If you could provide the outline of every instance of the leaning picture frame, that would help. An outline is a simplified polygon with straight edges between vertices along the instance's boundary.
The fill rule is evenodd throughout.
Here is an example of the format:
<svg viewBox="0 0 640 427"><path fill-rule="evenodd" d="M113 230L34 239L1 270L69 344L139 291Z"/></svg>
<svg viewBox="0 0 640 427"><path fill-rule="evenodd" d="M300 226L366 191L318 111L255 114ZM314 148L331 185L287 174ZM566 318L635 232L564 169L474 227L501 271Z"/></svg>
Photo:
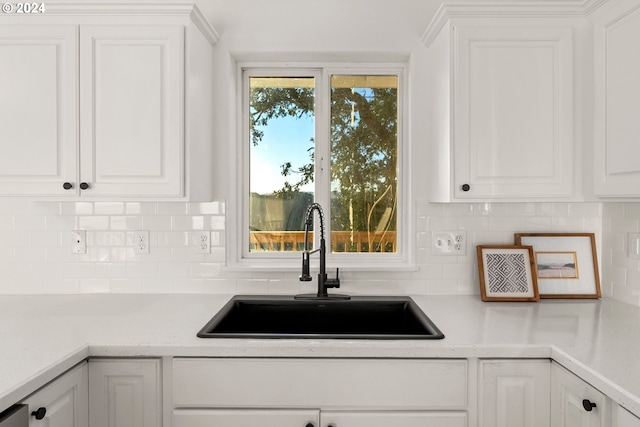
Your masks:
<svg viewBox="0 0 640 427"><path fill-rule="evenodd" d="M539 296L533 258L533 250L532 246L510 245L477 245L477 254L481 300L486 301L539 301Z"/></svg>
<svg viewBox="0 0 640 427"><path fill-rule="evenodd" d="M541 298L601 298L601 290L594 233L515 233L514 240L516 245L529 245L533 247L537 281Z"/></svg>

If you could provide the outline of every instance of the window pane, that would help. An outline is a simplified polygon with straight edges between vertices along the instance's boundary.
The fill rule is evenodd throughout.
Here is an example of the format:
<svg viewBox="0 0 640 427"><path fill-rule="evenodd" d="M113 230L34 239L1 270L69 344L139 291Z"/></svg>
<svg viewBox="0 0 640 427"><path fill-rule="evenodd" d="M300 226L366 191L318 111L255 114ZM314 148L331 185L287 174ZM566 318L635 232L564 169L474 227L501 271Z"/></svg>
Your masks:
<svg viewBox="0 0 640 427"><path fill-rule="evenodd" d="M249 248L250 252L293 251L303 250L304 213L313 200L314 110L314 77L251 77L249 81L250 147L250 184L249 217L250 237Z"/></svg>
<svg viewBox="0 0 640 427"><path fill-rule="evenodd" d="M397 252L397 193L398 167L397 162L398 140L398 76L334 75L331 79L331 239L333 252Z"/></svg>

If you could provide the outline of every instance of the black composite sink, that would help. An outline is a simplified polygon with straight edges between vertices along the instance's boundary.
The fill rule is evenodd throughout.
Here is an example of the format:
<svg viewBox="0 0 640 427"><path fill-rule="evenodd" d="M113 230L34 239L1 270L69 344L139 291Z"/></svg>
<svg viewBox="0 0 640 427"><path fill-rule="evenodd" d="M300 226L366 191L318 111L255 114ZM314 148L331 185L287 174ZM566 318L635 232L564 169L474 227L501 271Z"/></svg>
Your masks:
<svg viewBox="0 0 640 427"><path fill-rule="evenodd" d="M445 336L422 311L410 297L353 297L348 300L300 300L290 296L234 296L200 331L197 337L206 338L291 338L394 339L441 339Z"/></svg>

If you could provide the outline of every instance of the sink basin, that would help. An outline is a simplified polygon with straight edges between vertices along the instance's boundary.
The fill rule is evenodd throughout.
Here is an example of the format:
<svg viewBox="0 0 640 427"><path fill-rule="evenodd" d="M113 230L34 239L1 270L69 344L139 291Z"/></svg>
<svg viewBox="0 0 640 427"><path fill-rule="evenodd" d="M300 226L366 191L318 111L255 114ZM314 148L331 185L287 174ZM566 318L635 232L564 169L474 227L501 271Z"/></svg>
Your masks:
<svg viewBox="0 0 640 427"><path fill-rule="evenodd" d="M290 296L234 296L199 332L197 337L206 338L288 338L393 339L443 339L444 335L410 297L353 297L348 300L300 300Z"/></svg>

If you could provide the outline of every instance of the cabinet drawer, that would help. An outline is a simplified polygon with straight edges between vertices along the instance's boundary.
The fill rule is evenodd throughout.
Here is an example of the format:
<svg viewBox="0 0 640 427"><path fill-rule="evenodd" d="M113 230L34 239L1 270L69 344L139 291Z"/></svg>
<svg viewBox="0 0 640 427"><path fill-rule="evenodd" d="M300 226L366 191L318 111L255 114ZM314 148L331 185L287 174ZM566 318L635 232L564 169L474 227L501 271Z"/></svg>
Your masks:
<svg viewBox="0 0 640 427"><path fill-rule="evenodd" d="M404 412L400 411L378 412L339 412L321 411L321 426L376 427L403 426L401 427L467 427L467 417L466 412L428 412L410 411Z"/></svg>
<svg viewBox="0 0 640 427"><path fill-rule="evenodd" d="M292 408L308 407L321 408L431 409L465 409L467 402L467 360L365 359L218 359L178 358L173 361L173 398L175 407L271 407L276 406Z"/></svg>

